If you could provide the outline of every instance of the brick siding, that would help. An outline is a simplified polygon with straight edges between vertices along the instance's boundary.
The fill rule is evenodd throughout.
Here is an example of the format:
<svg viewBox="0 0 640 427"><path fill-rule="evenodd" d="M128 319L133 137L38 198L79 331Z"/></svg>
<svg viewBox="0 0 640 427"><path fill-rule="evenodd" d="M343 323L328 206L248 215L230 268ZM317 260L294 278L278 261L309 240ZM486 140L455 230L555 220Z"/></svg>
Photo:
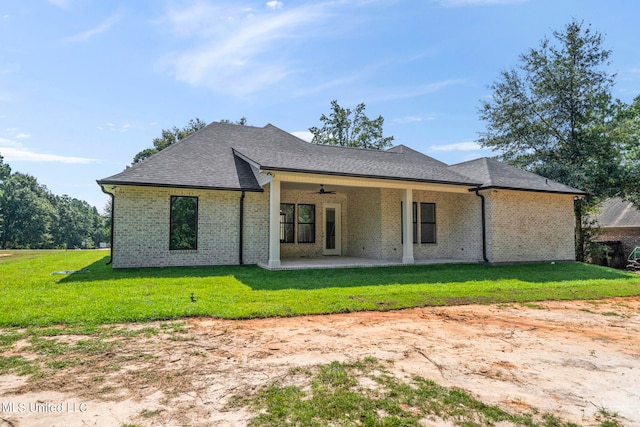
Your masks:
<svg viewBox="0 0 640 427"><path fill-rule="evenodd" d="M573 196L556 194L502 190L491 190L483 192L487 205L487 249L489 262L518 262L564 260L575 260Z"/></svg>
<svg viewBox="0 0 640 427"><path fill-rule="evenodd" d="M241 192L231 191L195 190L143 187L118 186L114 202L115 225L114 230L113 267L118 268L152 266L182 266L239 264L239 208ZM252 264L267 261L268 245L268 196L263 193L246 193L245 201L244 256L244 263ZM191 196L198 197L198 235L197 250L169 251L170 196Z"/></svg>
<svg viewBox="0 0 640 427"><path fill-rule="evenodd" d="M113 267L222 265L239 263L239 208L241 192L232 191L198 190L124 186L118 186L114 202L115 213ZM573 196L500 190L484 191L487 203L487 251L490 262L507 262L561 260L575 259L573 235ZM385 260L402 260L400 203L402 199L402 189L352 188L336 194L321 195L284 187L281 194L281 203L312 204L316 205L316 243L293 243L281 244L281 259L322 256L323 240L323 203L341 204L342 255ZM434 259L454 259L464 261L482 261L482 244L480 200L475 194L413 191L413 202L436 203L436 219L437 241L433 244L414 243L414 257L416 261ZM247 192L245 198L243 260L245 264L267 263L268 257L269 229L269 184L262 193ZM170 196L196 196L199 201L197 250L169 251ZM636 239L632 245L640 245L638 232Z"/></svg>

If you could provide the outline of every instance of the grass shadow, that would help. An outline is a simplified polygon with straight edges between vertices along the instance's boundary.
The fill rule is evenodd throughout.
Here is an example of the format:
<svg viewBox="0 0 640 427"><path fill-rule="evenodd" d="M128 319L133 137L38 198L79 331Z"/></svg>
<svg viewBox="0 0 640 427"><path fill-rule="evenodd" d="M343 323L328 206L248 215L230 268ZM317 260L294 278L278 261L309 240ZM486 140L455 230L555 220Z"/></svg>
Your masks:
<svg viewBox="0 0 640 427"><path fill-rule="evenodd" d="M581 263L547 263L508 265L453 264L401 266L364 268L327 269L269 271L253 265L239 266L172 267L162 268L113 269L107 263L109 257L105 257L83 268L90 272L73 274L61 278L57 283L76 283L98 281L114 281L134 279L144 279L152 283L156 279L165 281L169 279L233 277L243 284L254 290L283 290L287 289L308 290L328 288L338 288L411 284L436 284L515 280L534 283L603 280L633 279L628 272Z"/></svg>

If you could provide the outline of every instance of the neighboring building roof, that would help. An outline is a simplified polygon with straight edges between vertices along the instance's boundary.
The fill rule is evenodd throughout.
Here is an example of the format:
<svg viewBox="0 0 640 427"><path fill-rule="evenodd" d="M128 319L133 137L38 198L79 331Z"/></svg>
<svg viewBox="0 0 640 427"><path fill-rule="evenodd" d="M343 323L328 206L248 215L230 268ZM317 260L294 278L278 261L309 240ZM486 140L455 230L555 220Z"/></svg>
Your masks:
<svg viewBox="0 0 640 427"><path fill-rule="evenodd" d="M482 189L488 189L493 188L545 192L554 193L584 195L584 192L541 176L486 157L449 166L450 169L482 183Z"/></svg>
<svg viewBox="0 0 640 427"><path fill-rule="evenodd" d="M640 211L631 202L618 198L609 198L602 203L600 212L595 218L599 227L640 227Z"/></svg>
<svg viewBox="0 0 640 427"><path fill-rule="evenodd" d="M332 175L388 179L419 182L440 183L472 187L520 189L561 193L584 194L577 190L490 159L482 159L450 166L401 144L385 151L313 144L304 141L270 124L262 128L214 122L199 131L117 174L98 181L99 184L111 184L263 191L256 175L256 166L263 171L285 171Z"/></svg>

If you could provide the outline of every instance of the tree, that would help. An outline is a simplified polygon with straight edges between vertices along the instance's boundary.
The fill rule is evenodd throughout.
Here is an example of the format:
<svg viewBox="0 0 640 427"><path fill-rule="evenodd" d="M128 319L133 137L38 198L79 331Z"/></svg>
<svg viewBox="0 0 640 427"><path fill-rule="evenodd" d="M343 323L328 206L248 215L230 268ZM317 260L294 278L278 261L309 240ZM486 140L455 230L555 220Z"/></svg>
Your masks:
<svg viewBox="0 0 640 427"><path fill-rule="evenodd" d="M245 126L247 125L247 121L246 117L243 116L237 121L232 124L235 124ZM220 123L225 123L229 124L232 123L229 119L222 119L221 118Z"/></svg>
<svg viewBox="0 0 640 427"><path fill-rule="evenodd" d="M336 99L331 102L332 111L328 117L323 113L319 119L325 124L320 128L312 127L308 130L314 135L311 143L374 149L385 149L391 146L394 137L383 137L383 128L384 118L381 116L371 121L364 113L365 107L364 103L359 104L354 111L340 107Z"/></svg>
<svg viewBox="0 0 640 427"><path fill-rule="evenodd" d="M189 123L180 129L175 126L171 129L163 129L161 132L161 136L153 139L153 147L143 150L135 155L132 164L136 164L145 160L152 155L187 137L188 136L205 127L207 124L198 118L190 119Z"/></svg>
<svg viewBox="0 0 640 427"><path fill-rule="evenodd" d="M539 47L519 56L520 62L516 68L501 72L498 80L489 87L493 90L492 99L482 102L480 118L487 122L487 130L480 134L479 142L502 153L500 157L503 161L588 192L586 197L575 202L574 209L576 216L576 256L579 261L585 260L586 228L584 220L586 211L602 199L619 191L619 183L622 176L621 153L616 143L609 138L613 108L611 90L615 78L604 69L608 65L611 51L602 48L602 36L581 22L573 20L561 31L553 31L553 42L544 38Z"/></svg>
<svg viewBox="0 0 640 427"><path fill-rule="evenodd" d="M2 199L4 183L11 174L11 169L9 165L4 163L4 159L2 155L0 155L0 200ZM0 207L0 237L4 235L4 221L2 209ZM1 240L0 243L1 245Z"/></svg>
<svg viewBox="0 0 640 427"><path fill-rule="evenodd" d="M610 136L611 138L619 143L623 157L622 164L624 176L621 187L623 197L633 202L636 206L640 206L640 182L638 178L640 177L640 96L637 96L630 105L619 103L612 123L613 131Z"/></svg>
<svg viewBox="0 0 640 427"><path fill-rule="evenodd" d="M2 238L2 248L49 248L52 244L52 238L50 230L56 212L48 197L48 191L45 187L38 184L36 179L28 174L14 173L3 183L4 190L0 198L0 209L4 222Z"/></svg>
<svg viewBox="0 0 640 427"><path fill-rule="evenodd" d="M0 186L9 177L11 173L11 169L9 165L4 163L4 159L2 155L0 153Z"/></svg>
<svg viewBox="0 0 640 427"><path fill-rule="evenodd" d="M61 196L50 195L50 201L56 212L51 226L52 246L56 248L96 248L103 239L103 219L99 214L96 208L83 201L65 195Z"/></svg>

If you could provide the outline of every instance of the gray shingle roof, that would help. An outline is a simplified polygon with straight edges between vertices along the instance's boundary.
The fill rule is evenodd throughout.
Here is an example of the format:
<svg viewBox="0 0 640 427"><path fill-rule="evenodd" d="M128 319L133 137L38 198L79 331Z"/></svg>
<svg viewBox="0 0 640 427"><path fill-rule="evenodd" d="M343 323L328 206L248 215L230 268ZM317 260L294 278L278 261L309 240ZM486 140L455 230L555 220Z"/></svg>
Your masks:
<svg viewBox="0 0 640 427"><path fill-rule="evenodd" d="M260 165L261 170L292 171L333 175L370 177L425 182L447 183L456 185L473 186L478 184L447 168L445 164L406 147L388 151L372 150L311 144L296 137L272 125L268 125L262 128L221 123L212 123L194 134L120 173L100 180L99 184L117 184L226 189L261 191L251 167L241 157Z"/></svg>
<svg viewBox="0 0 640 427"><path fill-rule="evenodd" d="M482 188L496 188L555 193L582 195L586 193L574 188L543 177L538 175L495 160L487 157L478 159L449 166L449 168L472 179L482 183Z"/></svg>
<svg viewBox="0 0 640 427"><path fill-rule="evenodd" d="M257 165L264 171L291 171L320 174L377 178L419 182L441 183L472 187L496 187L578 194L583 194L577 190L490 159L482 159L451 166L402 145L383 151L311 144L296 137L270 124L262 128L214 122L197 132L118 174L99 180L98 184L113 184L262 191L252 166Z"/></svg>
<svg viewBox="0 0 640 427"><path fill-rule="evenodd" d="M596 217L597 224L601 227L640 227L640 211L631 202L618 198L611 198L604 201L601 206L601 211Z"/></svg>

